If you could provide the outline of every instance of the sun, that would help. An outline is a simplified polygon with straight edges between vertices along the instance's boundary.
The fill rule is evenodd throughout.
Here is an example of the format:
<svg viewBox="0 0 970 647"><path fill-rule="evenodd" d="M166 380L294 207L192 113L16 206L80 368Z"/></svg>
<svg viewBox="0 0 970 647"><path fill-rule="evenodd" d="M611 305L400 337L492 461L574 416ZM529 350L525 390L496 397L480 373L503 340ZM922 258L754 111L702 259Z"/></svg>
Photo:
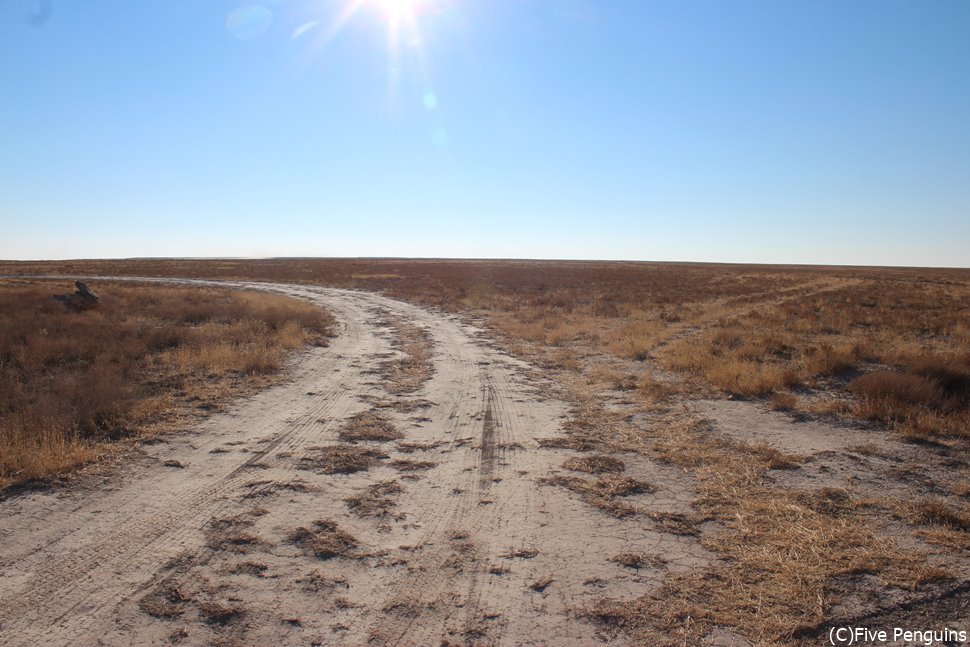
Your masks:
<svg viewBox="0 0 970 647"><path fill-rule="evenodd" d="M439 106L438 96L434 90L431 69L424 32L432 26L439 16L446 16L460 0L336 0L332 5L334 12L331 20L312 19L298 26L293 33L292 40L306 38L311 55L320 52L353 21L362 15L380 19L386 31L388 95L389 105L395 102L395 95L404 84L401 77L406 73L419 76L406 84L418 88L415 94L419 103L430 113L437 113Z"/></svg>

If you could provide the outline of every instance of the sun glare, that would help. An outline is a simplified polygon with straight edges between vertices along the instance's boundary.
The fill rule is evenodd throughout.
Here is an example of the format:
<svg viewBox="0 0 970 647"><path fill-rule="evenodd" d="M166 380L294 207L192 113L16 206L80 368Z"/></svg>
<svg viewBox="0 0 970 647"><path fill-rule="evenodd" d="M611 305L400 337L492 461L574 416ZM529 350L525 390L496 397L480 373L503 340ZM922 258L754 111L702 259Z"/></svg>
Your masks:
<svg viewBox="0 0 970 647"><path fill-rule="evenodd" d="M395 20L412 15L420 0L377 0L378 5L380 6L389 19Z"/></svg>
<svg viewBox="0 0 970 647"><path fill-rule="evenodd" d="M312 53L318 52L324 48L361 14L369 14L382 20L386 31L388 98L389 104L394 104L400 89L404 84L417 88L415 95L419 104L429 112L437 112L439 104L433 85L430 63L427 58L424 29L430 27L432 22L452 10L457 0L343 0L337 4L339 8L330 21L314 19L299 25L292 33L292 40L304 38L308 33L315 32L309 40L309 48ZM405 82L402 77L406 70L415 76L409 81Z"/></svg>

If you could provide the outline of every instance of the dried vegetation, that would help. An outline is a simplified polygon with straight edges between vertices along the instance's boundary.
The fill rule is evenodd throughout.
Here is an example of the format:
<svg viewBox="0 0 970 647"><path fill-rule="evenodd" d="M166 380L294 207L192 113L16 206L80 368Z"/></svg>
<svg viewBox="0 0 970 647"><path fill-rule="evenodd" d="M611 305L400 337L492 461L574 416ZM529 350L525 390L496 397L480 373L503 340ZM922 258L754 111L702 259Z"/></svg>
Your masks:
<svg viewBox="0 0 970 647"><path fill-rule="evenodd" d="M563 465L564 468L575 471L580 471L593 474L608 473L619 473L624 471L625 465L623 461L614 457L602 455L593 455L570 458Z"/></svg>
<svg viewBox="0 0 970 647"><path fill-rule="evenodd" d="M352 417L338 435L341 440L347 442L371 441L378 442L387 442L402 439L405 435L394 428L388 420L374 412L362 412Z"/></svg>
<svg viewBox="0 0 970 647"><path fill-rule="evenodd" d="M191 610L195 610L201 622L214 627L222 627L232 624L246 615L245 609L239 605L221 602L217 593L208 582L199 582L190 587L180 584L170 579L160 583L139 600L138 605L143 612L155 618L170 620L181 618ZM184 633L184 629L174 631L173 637Z"/></svg>
<svg viewBox="0 0 970 647"><path fill-rule="evenodd" d="M265 383L280 369L287 353L306 343L324 343L331 330L332 317L314 306L282 297L203 288L132 287L109 284L96 285L101 298L97 307L71 308L52 297L65 291L64 283L34 284L8 282L0 287L0 487L46 477L102 456L112 441L160 428L184 415L201 414L220 406L231 396Z"/></svg>
<svg viewBox="0 0 970 647"><path fill-rule="evenodd" d="M309 455L301 457L297 465L298 469L312 470L325 474L348 474L367 470L371 467L377 465L379 461L388 458L388 454L379 450L352 444L337 445L308 448Z"/></svg>
<svg viewBox="0 0 970 647"><path fill-rule="evenodd" d="M314 523L312 528L300 527L288 535L288 541L298 546L306 553L320 559L325 560L337 557L357 557L356 550L358 546L358 542L356 538L340 528L337 523L331 520L319 520Z"/></svg>
<svg viewBox="0 0 970 647"><path fill-rule="evenodd" d="M654 487L647 483L639 480L614 474L609 474L593 479L586 479L581 477L565 476L548 477L540 479L540 484L559 486L567 489L579 495L586 502L616 517L623 517L633 515L638 512L636 506L620 499L632 495L649 493L655 491Z"/></svg>
<svg viewBox="0 0 970 647"><path fill-rule="evenodd" d="M258 261L218 261L150 260L43 263L2 262L4 272L188 276L306 282L373 290L444 309L478 312L508 338L547 349L546 361L564 368L579 368L569 347L581 343L611 357L637 361L653 358L672 369L725 392L746 397L805 389L839 392L853 400L851 410L836 413L885 421L911 439L960 438L970 426L967 386L970 334L970 275L966 270L883 268L795 267L642 263L270 259ZM430 342L422 330L396 320L407 367L386 365L389 387L393 392L408 393L428 375ZM852 379L873 371L926 379L928 387L907 378L878 386L875 377L849 388ZM656 389L657 382L646 373L618 376L616 386ZM798 399L783 406L809 407Z"/></svg>
<svg viewBox="0 0 970 647"><path fill-rule="evenodd" d="M378 369L383 379L383 385L389 394L400 396L415 393L433 374L433 366L431 362L432 341L427 331L385 311L381 313L384 326L393 332L392 348L400 353L400 357L382 362Z"/></svg>
<svg viewBox="0 0 970 647"><path fill-rule="evenodd" d="M344 500L350 512L360 517L376 517L380 518L388 516L397 505L397 495L403 492L403 488L397 481L386 481L373 484L367 487L359 493Z"/></svg>

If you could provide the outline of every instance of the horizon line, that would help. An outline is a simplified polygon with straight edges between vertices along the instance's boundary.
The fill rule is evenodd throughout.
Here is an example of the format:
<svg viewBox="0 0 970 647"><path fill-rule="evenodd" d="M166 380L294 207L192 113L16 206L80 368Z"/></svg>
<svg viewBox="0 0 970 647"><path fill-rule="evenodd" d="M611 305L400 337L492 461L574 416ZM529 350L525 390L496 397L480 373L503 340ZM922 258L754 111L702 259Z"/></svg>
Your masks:
<svg viewBox="0 0 970 647"><path fill-rule="evenodd" d="M276 260L391 261L488 262L589 263L622 264L754 266L771 267L871 269L970 270L969 266L947 265L934 266L928 265L889 265L834 263L790 262L761 262L670 260L618 259L572 258L481 257L435 257L413 256L135 256L131 257L102 257L46 259L0 259L0 263L51 263L137 261L271 261Z"/></svg>

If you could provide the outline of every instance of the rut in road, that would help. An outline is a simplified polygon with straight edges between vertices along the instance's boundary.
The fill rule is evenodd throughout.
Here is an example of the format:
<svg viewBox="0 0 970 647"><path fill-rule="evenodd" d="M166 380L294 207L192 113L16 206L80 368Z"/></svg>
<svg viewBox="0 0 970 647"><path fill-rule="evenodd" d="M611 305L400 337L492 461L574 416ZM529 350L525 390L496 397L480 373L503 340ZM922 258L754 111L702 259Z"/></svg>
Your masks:
<svg viewBox="0 0 970 647"><path fill-rule="evenodd" d="M572 451L539 447L538 439L557 436L569 406L547 396L541 380L527 365L501 352L478 330L452 317L369 293L295 285L219 282L222 286L269 291L315 302L335 314L340 331L329 347L308 350L295 360L286 383L270 388L191 429L145 446L142 457L78 488L28 494L0 501L0 645L256 644L588 644L604 640L575 611L600 598L641 596L665 572L660 566L633 571L608 561L608 557L633 550L662 554L672 569L703 565L709 558L694 538L666 534L595 511L561 488L540 486L539 479L557 471ZM340 443L337 435L354 415L375 410L405 437L398 442L357 442L349 450L368 453L370 463L351 473L328 473L318 458ZM424 330L430 343L430 377L413 388L388 392L381 368L403 355L394 320ZM692 493L643 459L640 469L656 480L658 492L640 497L640 505L685 507ZM300 536L340 545L328 553ZM368 505L352 509L345 500L356 498Z"/></svg>

